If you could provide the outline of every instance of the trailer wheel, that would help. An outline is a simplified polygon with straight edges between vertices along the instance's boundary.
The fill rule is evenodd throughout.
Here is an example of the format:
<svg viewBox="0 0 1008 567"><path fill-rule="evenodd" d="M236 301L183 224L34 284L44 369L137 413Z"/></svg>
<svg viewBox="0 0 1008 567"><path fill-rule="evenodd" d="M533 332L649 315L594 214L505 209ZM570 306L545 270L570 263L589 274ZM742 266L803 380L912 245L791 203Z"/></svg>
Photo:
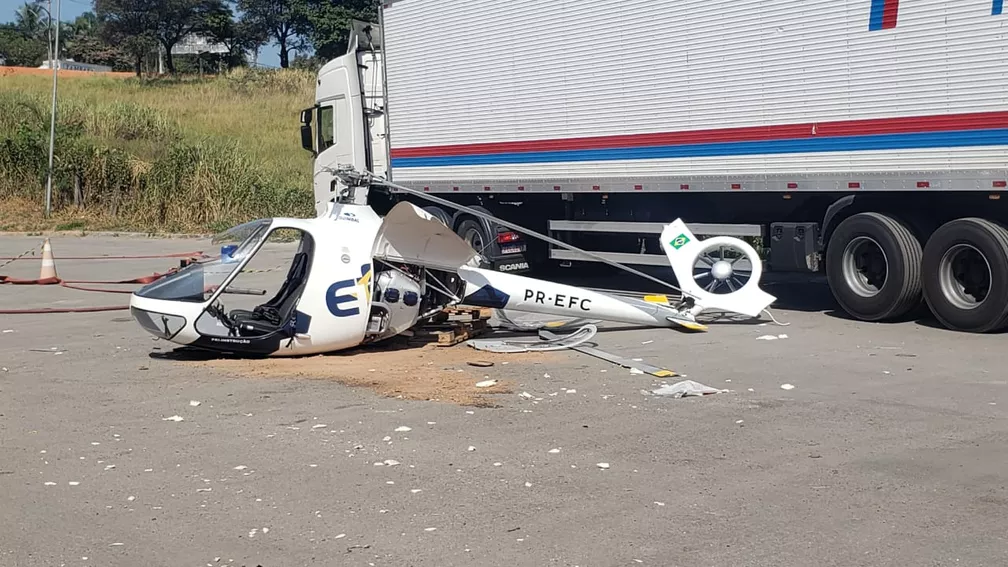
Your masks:
<svg viewBox="0 0 1008 567"><path fill-rule="evenodd" d="M455 232L472 247L479 254L486 254L487 249L491 243L491 239L484 229L481 223L470 218L462 220Z"/></svg>
<svg viewBox="0 0 1008 567"><path fill-rule="evenodd" d="M925 246L922 266L924 295L932 312L945 327L954 330L981 333L999 330L1008 323L1008 229L998 224L981 218L964 218L948 222L935 231Z"/></svg>
<svg viewBox="0 0 1008 567"><path fill-rule="evenodd" d="M846 312L857 319L874 322L890 320L902 317L921 303L921 265L922 249L920 243L907 226L894 218L874 212L854 214L840 223L830 237L826 257L826 269L828 282L834 297Z"/></svg>

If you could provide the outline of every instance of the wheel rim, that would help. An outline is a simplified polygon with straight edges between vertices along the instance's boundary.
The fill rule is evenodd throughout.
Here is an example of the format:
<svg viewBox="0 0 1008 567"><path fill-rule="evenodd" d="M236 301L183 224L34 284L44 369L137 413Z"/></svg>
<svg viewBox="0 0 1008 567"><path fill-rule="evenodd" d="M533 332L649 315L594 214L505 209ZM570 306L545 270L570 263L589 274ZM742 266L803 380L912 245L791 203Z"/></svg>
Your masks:
<svg viewBox="0 0 1008 567"><path fill-rule="evenodd" d="M843 253L842 264L843 277L848 288L861 297L873 297L880 293L885 284L888 274L888 262L885 253L876 240L866 236L860 236L853 239L846 247Z"/></svg>
<svg viewBox="0 0 1008 567"><path fill-rule="evenodd" d="M938 269L939 283L942 294L951 304L960 309L967 310L975 309L984 303L990 290L992 272L986 257L975 247L969 244L956 244L947 250L940 261Z"/></svg>
<svg viewBox="0 0 1008 567"><path fill-rule="evenodd" d="M701 252L694 261L693 271L694 279L706 292L714 294L730 294L743 288L752 279L752 266L747 254L743 249L727 244L719 244Z"/></svg>
<svg viewBox="0 0 1008 567"><path fill-rule="evenodd" d="M475 229L470 229L466 231L464 239L473 249L482 254L485 245L481 234Z"/></svg>

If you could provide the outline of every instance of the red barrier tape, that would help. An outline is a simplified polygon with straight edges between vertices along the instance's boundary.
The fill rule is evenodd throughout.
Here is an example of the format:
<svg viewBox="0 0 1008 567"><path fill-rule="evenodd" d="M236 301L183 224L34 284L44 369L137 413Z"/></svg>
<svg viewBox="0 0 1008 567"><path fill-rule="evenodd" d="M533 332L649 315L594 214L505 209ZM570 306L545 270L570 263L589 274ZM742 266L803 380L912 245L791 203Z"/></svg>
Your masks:
<svg viewBox="0 0 1008 567"><path fill-rule="evenodd" d="M133 259L150 259L173 258L209 258L201 251L190 252L156 255L120 256L84 256L74 257L54 256L54 260L110 260ZM30 260L38 261L38 257L33 256L29 257L0 257L0 261L7 260L11 261Z"/></svg>
<svg viewBox="0 0 1008 567"><path fill-rule="evenodd" d="M94 292L126 294L132 294L133 290L117 290L87 287L75 284L118 285L127 284L149 284L177 271L173 269L163 274L157 273L147 276L125 280L111 281L63 280L59 277L29 280L12 278L0 275L0 284L19 285L57 285L70 289ZM81 313L126 310L130 307L127 305L123 306L64 308L45 308L0 310L0 314L9 315L59 313Z"/></svg>

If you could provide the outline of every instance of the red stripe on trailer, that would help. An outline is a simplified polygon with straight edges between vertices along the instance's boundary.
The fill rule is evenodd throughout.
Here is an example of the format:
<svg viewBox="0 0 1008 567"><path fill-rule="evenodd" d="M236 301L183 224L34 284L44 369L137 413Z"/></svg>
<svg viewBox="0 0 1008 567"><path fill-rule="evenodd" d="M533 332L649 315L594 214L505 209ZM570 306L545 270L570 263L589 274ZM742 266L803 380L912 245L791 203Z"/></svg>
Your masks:
<svg viewBox="0 0 1008 567"><path fill-rule="evenodd" d="M858 182L849 182L848 184L848 188L851 189L856 189L860 188L861 184Z"/></svg>
<svg viewBox="0 0 1008 567"><path fill-rule="evenodd" d="M741 190L742 187L741 184L738 184L735 183L731 184L731 189L734 190Z"/></svg>
<svg viewBox="0 0 1008 567"><path fill-rule="evenodd" d="M595 191L599 191L600 190L600 186L598 185L593 185L592 189Z"/></svg>
<svg viewBox="0 0 1008 567"><path fill-rule="evenodd" d="M561 186L557 186L559 185L553 187L554 191L561 191Z"/></svg>
<svg viewBox="0 0 1008 567"><path fill-rule="evenodd" d="M680 186L680 190L689 190L690 187L689 184L681 184Z"/></svg>
<svg viewBox="0 0 1008 567"><path fill-rule="evenodd" d="M929 188L930 186L930 182L928 181L918 181L917 184L917 188Z"/></svg>
<svg viewBox="0 0 1008 567"><path fill-rule="evenodd" d="M994 181L993 183L993 187L996 188L1004 188L1008 187L1008 181L1001 180L999 181Z"/></svg>
<svg viewBox="0 0 1008 567"><path fill-rule="evenodd" d="M484 191L491 191L491 187L489 186L484 186Z"/></svg>
<svg viewBox="0 0 1008 567"><path fill-rule="evenodd" d="M824 137L851 136L995 129L1008 128L1008 110L965 114L873 119L732 128L575 138L397 148L392 149L392 158L435 157L511 153L685 145L690 144L809 139Z"/></svg>
<svg viewBox="0 0 1008 567"><path fill-rule="evenodd" d="M525 187L523 186L518 186L518 191L524 191L525 189Z"/></svg>
<svg viewBox="0 0 1008 567"><path fill-rule="evenodd" d="M787 188L790 189L796 189L798 188L798 184L793 182L789 182L788 184L787 182Z"/></svg>
<svg viewBox="0 0 1008 567"><path fill-rule="evenodd" d="M641 185L635 185L634 188L634 190L643 190L643 186Z"/></svg>

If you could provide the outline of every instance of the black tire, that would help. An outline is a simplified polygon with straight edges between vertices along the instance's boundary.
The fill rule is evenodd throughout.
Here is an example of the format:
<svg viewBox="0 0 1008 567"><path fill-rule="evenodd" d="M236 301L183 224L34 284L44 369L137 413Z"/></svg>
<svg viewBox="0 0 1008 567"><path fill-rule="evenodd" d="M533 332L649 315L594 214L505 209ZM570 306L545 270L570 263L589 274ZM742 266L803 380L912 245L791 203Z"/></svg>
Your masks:
<svg viewBox="0 0 1008 567"><path fill-rule="evenodd" d="M439 220L446 226L450 227L451 223L451 218L442 208L434 206L427 206L422 208L424 211L433 216Z"/></svg>
<svg viewBox="0 0 1008 567"><path fill-rule="evenodd" d="M457 234L474 248L476 252L482 255L486 255L492 251L490 236L479 221L469 218L465 218L459 225L456 230Z"/></svg>
<svg viewBox="0 0 1008 567"><path fill-rule="evenodd" d="M827 278L833 295L844 311L856 319L873 322L888 321L899 319L920 305L922 298L921 270L922 248L920 243L906 224L896 219L879 213L867 212L856 214L842 221L837 227L830 238L825 259ZM883 256L876 255L884 264L885 276L881 281L876 276L874 290L869 290L867 285L860 287L845 275L844 263L851 259L862 244L880 250Z"/></svg>
<svg viewBox="0 0 1008 567"><path fill-rule="evenodd" d="M945 327L954 330L978 333L984 333L1003 329L1008 323L1008 230L1002 225L980 218L962 218L945 223L933 233L926 244L922 263L924 296L933 314ZM982 300L972 307L965 307L955 299L959 296L970 297L948 290L942 283L944 273L952 279L945 282L957 286L963 282L954 279L954 262L958 250L970 254L978 253L986 262L988 283L980 286L987 289ZM948 264L943 261L948 252Z"/></svg>

